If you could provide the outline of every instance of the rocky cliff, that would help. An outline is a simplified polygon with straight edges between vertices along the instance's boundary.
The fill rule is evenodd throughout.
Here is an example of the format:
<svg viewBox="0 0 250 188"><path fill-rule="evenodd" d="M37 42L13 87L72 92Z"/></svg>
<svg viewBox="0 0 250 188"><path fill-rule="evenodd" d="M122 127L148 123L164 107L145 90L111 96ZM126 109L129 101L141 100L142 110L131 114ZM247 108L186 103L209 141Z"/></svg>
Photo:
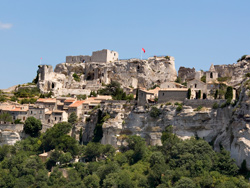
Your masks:
<svg viewBox="0 0 250 188"><path fill-rule="evenodd" d="M157 117L152 117L150 114L151 108L137 107L129 103L117 101L113 101L112 104L106 104L102 106L100 110L111 114L111 118L106 121L103 125L103 136L101 142L104 144L111 144L116 147L126 143L124 141L127 136L134 134L142 136L148 144L155 145L161 145L161 138L162 132L167 126L172 125L175 134L183 139L187 139L191 137L200 137L211 143L216 151L219 151L222 146L231 152L231 156L236 159L237 166L240 166L243 160L250 161L250 102L248 85L250 81L245 81L243 83L240 101L233 107L232 105L227 107L215 109L209 107L197 108L196 101L189 101L189 106L183 106L181 111L176 110L178 106L173 104L160 104L156 105L160 113ZM91 118L92 123L88 122L88 136L85 135L85 141L90 141L94 134L94 130L97 117L93 114ZM250 168L250 163L246 163L249 170Z"/></svg>
<svg viewBox="0 0 250 188"><path fill-rule="evenodd" d="M38 86L42 92L46 92L53 91L55 95L60 95L74 92L79 93L87 92L88 94L90 90L97 90L101 88L103 84L108 84L111 80L120 82L123 87L131 87L135 88L140 87L149 88L155 85L159 85L165 82L175 81L177 77L177 73L175 67L174 58L172 57L164 58L166 57L154 57L147 60L142 60L134 59L105 63L96 62L76 63L63 63L56 66L54 72L51 66L43 65L39 66L38 75Z"/></svg>

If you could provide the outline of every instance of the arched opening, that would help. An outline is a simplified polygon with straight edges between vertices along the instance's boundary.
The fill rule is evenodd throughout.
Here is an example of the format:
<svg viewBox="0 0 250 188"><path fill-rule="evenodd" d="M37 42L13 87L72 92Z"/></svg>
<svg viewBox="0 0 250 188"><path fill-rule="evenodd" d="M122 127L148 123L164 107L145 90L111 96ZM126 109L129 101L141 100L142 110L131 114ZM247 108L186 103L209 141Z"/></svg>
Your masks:
<svg viewBox="0 0 250 188"><path fill-rule="evenodd" d="M88 73L87 76L86 80L94 80L94 72L92 71Z"/></svg>
<svg viewBox="0 0 250 188"><path fill-rule="evenodd" d="M203 93L203 99L206 99L207 98L206 93Z"/></svg>
<svg viewBox="0 0 250 188"><path fill-rule="evenodd" d="M211 71L210 76L210 78L213 78L213 73Z"/></svg>
<svg viewBox="0 0 250 188"><path fill-rule="evenodd" d="M140 68L139 64L137 67L137 70L141 69Z"/></svg>
<svg viewBox="0 0 250 188"><path fill-rule="evenodd" d="M52 90L55 86L54 83L52 83Z"/></svg>
<svg viewBox="0 0 250 188"><path fill-rule="evenodd" d="M195 84L195 88L197 88L197 84Z"/></svg>

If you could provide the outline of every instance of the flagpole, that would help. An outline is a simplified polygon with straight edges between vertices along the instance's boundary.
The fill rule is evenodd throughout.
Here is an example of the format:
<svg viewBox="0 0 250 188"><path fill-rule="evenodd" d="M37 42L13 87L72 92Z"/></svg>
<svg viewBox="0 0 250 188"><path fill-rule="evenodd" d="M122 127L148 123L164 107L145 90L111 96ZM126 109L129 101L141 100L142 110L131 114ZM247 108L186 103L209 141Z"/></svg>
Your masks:
<svg viewBox="0 0 250 188"><path fill-rule="evenodd" d="M141 61L142 59L142 48L141 50Z"/></svg>

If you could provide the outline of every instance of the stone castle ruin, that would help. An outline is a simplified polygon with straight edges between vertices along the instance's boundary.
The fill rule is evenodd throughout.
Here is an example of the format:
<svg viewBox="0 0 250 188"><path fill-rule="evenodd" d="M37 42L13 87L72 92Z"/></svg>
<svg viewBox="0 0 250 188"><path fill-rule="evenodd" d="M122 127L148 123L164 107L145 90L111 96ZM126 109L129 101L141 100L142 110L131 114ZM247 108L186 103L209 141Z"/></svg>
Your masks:
<svg viewBox="0 0 250 188"><path fill-rule="evenodd" d="M57 64L53 72L52 66L46 65L39 65L38 76L39 74L38 87L44 93L53 92L55 96L71 94L88 94L92 91L95 91L103 87L103 85L108 84L112 81L117 81L121 84L123 88L135 88L139 87L146 88L150 88L156 85L160 85L166 82L173 82L177 79L177 74L173 57L152 57L146 60L133 59L123 60L118 59L119 55L116 51L105 50L93 52L91 56L67 56L65 63Z"/></svg>

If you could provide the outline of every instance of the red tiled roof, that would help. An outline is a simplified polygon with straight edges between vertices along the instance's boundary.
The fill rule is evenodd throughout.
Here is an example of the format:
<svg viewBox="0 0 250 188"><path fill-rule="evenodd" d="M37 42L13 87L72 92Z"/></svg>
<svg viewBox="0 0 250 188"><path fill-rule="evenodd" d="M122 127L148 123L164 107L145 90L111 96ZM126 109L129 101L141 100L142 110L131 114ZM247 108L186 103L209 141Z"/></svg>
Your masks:
<svg viewBox="0 0 250 188"><path fill-rule="evenodd" d="M73 102L77 99L67 99L63 102Z"/></svg>
<svg viewBox="0 0 250 188"><path fill-rule="evenodd" d="M68 106L71 107L77 107L82 105L85 101L77 101L75 102Z"/></svg>

